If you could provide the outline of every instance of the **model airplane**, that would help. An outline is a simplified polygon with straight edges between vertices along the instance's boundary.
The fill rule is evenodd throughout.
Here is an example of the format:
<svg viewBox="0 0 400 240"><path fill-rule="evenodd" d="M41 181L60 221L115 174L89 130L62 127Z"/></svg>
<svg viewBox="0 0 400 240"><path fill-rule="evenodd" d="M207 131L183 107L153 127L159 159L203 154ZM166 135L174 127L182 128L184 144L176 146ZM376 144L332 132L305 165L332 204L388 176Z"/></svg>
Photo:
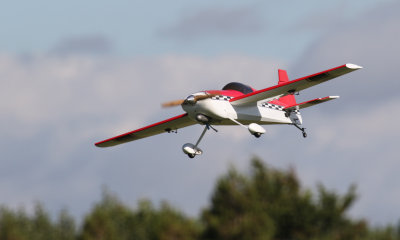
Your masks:
<svg viewBox="0 0 400 240"><path fill-rule="evenodd" d="M277 85L260 90L256 90L246 85L235 82L229 83L220 90L210 90L198 92L190 95L185 99L168 102L163 104L163 107L168 107L181 105L185 113L171 118L97 143L95 145L99 147L109 147L166 132L176 132L177 129L196 124L206 125L199 138L195 144L189 143L184 144L182 148L183 152L191 158L201 154L203 152L198 146L207 130L211 129L216 130L212 125L239 125L248 129L249 132L257 138L267 131L259 125L280 124L287 124L292 125L301 130L303 137L308 137L304 128L300 127L302 123L302 118L299 110L311 106L338 98L338 96L331 96L315 99L300 103L296 103L295 94L300 91L340 76L362 68L362 67L352 64L347 64L297 79L290 81L285 70L278 70L279 81Z"/></svg>

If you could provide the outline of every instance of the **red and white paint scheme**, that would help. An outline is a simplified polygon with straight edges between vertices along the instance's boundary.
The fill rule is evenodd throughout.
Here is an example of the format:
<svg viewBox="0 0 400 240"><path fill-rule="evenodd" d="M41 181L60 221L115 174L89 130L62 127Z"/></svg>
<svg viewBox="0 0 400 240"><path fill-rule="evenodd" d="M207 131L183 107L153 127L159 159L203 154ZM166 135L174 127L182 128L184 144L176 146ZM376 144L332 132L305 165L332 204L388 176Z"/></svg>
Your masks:
<svg viewBox="0 0 400 240"><path fill-rule="evenodd" d="M334 68L290 81L285 70L278 70L279 81L277 85L260 90L256 90L246 85L235 82L227 84L222 90L207 90L191 94L185 99L173 101L163 104L166 107L181 105L185 113L145 127L96 143L95 145L99 147L109 147L166 132L176 132L177 129L196 124L206 125L196 144L188 143L184 144L182 148L183 152L192 158L203 153L198 146L207 130L211 129L216 130L213 126L218 125L239 125L248 129L249 132L257 138L267 131L259 125L284 124L292 125L301 130L303 137L307 136L304 128L300 127L302 124L302 118L299 110L311 106L338 98L338 96L330 96L322 98L318 98L300 103L296 102L295 95L300 91L340 76L362 68L362 67L352 64L346 64Z"/></svg>

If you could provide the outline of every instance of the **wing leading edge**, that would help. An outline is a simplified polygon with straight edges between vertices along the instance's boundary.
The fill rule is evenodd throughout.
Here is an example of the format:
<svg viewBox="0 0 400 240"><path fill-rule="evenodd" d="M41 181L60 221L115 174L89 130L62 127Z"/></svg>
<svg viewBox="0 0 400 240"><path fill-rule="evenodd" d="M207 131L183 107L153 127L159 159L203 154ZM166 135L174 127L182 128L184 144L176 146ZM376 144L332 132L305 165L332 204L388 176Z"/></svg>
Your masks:
<svg viewBox="0 0 400 240"><path fill-rule="evenodd" d="M294 93L308 88L332 79L351 72L362 68L363 67L353 64L346 64L331 69L307 76L283 83L267 88L247 94L231 99L230 101L232 105L244 105L257 102L258 101L271 98Z"/></svg>
<svg viewBox="0 0 400 240"><path fill-rule="evenodd" d="M169 132L181 128L196 124L196 122L190 119L187 114L182 114L160 122L126 133L95 143L96 147L108 147L136 140L148 137L159 134L165 132Z"/></svg>

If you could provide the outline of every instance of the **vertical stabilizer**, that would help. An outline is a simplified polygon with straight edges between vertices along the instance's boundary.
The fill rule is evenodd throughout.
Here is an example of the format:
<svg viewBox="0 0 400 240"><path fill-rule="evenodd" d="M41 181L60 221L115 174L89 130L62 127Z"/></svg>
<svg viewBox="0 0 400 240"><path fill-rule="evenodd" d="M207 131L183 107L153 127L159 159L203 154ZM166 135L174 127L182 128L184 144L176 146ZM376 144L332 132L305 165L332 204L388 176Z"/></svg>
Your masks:
<svg viewBox="0 0 400 240"><path fill-rule="evenodd" d="M279 102L285 105L285 106L294 105L296 104L295 96L292 94L281 97L281 98L278 99L278 103ZM288 82L289 82L289 79L286 70L284 70L278 69L278 74L279 80L278 85L281 84Z"/></svg>
<svg viewBox="0 0 400 240"><path fill-rule="evenodd" d="M289 82L289 80L286 70L278 69L278 74L279 80L278 85L286 82Z"/></svg>

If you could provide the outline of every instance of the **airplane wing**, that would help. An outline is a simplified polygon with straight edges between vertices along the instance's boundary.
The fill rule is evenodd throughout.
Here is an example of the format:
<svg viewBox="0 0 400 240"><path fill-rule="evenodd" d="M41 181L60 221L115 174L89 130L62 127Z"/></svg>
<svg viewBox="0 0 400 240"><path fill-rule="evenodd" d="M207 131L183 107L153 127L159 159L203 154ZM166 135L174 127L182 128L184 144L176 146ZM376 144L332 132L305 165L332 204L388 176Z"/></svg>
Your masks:
<svg viewBox="0 0 400 240"><path fill-rule="evenodd" d="M165 132L169 132L174 130L196 124L196 122L190 119L186 113L185 114L179 115L171 118L139 129L126 133L95 143L96 147L108 147L113 146L124 143L148 137Z"/></svg>
<svg viewBox="0 0 400 240"><path fill-rule="evenodd" d="M283 108L283 110L287 110L288 111L297 109L301 109L316 105L317 104L323 103L331 100L339 98L339 96L327 96L329 97L319 98L315 99L304 102Z"/></svg>
<svg viewBox="0 0 400 240"><path fill-rule="evenodd" d="M351 72L359 69L363 67L352 64L346 64L341 66L307 76L280 84L237 97L230 100L230 103L237 106L242 105L246 105L252 103L262 100L281 96L294 93L308 88L332 79Z"/></svg>

